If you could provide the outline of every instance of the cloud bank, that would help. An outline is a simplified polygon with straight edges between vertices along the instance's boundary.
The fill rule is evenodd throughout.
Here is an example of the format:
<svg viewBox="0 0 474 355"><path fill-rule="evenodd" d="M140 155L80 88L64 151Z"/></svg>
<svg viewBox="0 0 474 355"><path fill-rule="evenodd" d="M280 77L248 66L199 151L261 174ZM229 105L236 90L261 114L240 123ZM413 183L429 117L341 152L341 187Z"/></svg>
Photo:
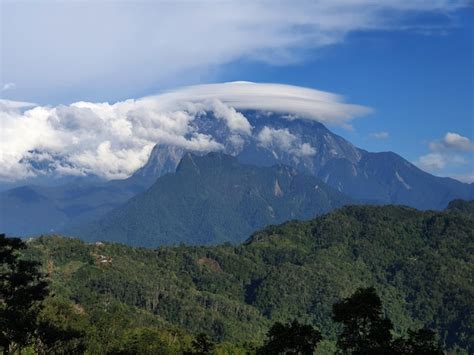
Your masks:
<svg viewBox="0 0 474 355"><path fill-rule="evenodd" d="M408 30L428 32L443 29L452 25L452 13L469 4L470 0L383 0L326 0L268 1L264 0L246 1L231 0L183 1L96 1L2 0L2 74L0 87L9 87L5 97L18 100L42 102L56 100L67 102L78 98L92 100L115 100L119 97L135 97L160 83L161 87L168 87L212 79L212 70L231 62L242 59L273 64L288 64L304 60L308 51L343 42L348 34L357 31L380 30ZM423 15L423 21L417 21L419 15Z"/></svg>
<svg viewBox="0 0 474 355"><path fill-rule="evenodd" d="M227 83L187 87L160 95L112 103L77 102L67 106L37 106L30 108L31 104L0 100L1 143L0 166L0 180L17 180L45 172L66 175L84 175L93 174L108 179L127 177L144 164L155 144L165 144L203 152L221 150L226 142L218 142L216 138L201 132L194 122L203 112L212 112L215 119L224 122L231 135L231 144L241 145L244 138L253 135L264 145L277 144L287 148L292 153L301 156L309 156L315 153L313 148L298 141L296 137L286 130L273 130L269 128L265 131L255 132L246 117L237 110L250 109L289 113L288 119L302 119L315 120L328 124L349 126L352 119L371 112L367 107L345 103L340 96L322 91L286 85L243 82Z"/></svg>

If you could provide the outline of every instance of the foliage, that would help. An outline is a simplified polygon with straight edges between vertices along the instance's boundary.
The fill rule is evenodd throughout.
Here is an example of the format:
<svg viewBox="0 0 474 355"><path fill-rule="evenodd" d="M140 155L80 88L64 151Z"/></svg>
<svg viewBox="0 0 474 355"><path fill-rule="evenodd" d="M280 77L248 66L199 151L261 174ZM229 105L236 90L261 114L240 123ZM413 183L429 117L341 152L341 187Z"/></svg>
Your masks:
<svg viewBox="0 0 474 355"><path fill-rule="evenodd" d="M408 355L414 354L419 355L441 355L445 353L436 339L436 334L432 330L423 328L416 331L410 330L408 332L408 337L395 340L393 346L393 351L395 354Z"/></svg>
<svg viewBox="0 0 474 355"><path fill-rule="evenodd" d="M177 330L169 330L161 328L154 328L146 327L144 328L139 328L128 331L125 334L116 346L109 352L112 354L131 355L135 354L152 355L167 355L180 354L184 353L189 346L189 339L184 336L183 333Z"/></svg>
<svg viewBox="0 0 474 355"><path fill-rule="evenodd" d="M321 333L310 325L305 325L301 324L296 320L295 320L287 325L278 322L273 325L268 332L265 344L257 350L257 354L266 355L278 354L297 355L309 355L313 354L318 344L322 339Z"/></svg>
<svg viewBox="0 0 474 355"><path fill-rule="evenodd" d="M254 234L244 245L236 246L228 244L210 247L181 246L152 249L136 248L110 243L88 244L72 238L44 237L36 239L28 245L29 257L42 262L49 271L55 296L83 309L90 326L87 332L87 348L90 353L107 353L122 347L120 339L124 339L136 329L147 328L166 329L179 328L182 333L176 337L191 346L192 334L206 333L216 344L216 353L225 342L238 349L254 349L263 343L267 331L274 322L286 323L296 318L300 323L319 327L327 350L333 348L342 326L332 320L332 305L354 293L360 287L375 287L382 302L381 313L393 322L393 336L398 337L409 330L426 326L434 330L447 348L472 353L474 341L474 318L473 314L474 286L469 282L474 269L473 252L474 220L465 213L418 211L410 208L393 206L350 206L306 222L290 222L277 226L270 226Z"/></svg>
<svg viewBox="0 0 474 355"><path fill-rule="evenodd" d="M86 334L89 327L88 320L83 314L81 310L73 307L70 302L58 299L50 296L43 302L41 311L38 317L34 348L38 354L83 354L86 348Z"/></svg>
<svg viewBox="0 0 474 355"><path fill-rule="evenodd" d="M458 199L451 201L448 205L447 210L455 213L459 213L467 215L474 217L474 200L468 201L460 199Z"/></svg>
<svg viewBox="0 0 474 355"><path fill-rule="evenodd" d="M391 333L393 326L391 321L383 316L382 303L374 288L370 287L365 289L358 289L355 294L333 305L333 319L343 324L344 328L338 338L337 345L344 353L348 353L360 355L367 354L381 354L388 353L391 347L392 336Z"/></svg>
<svg viewBox="0 0 474 355"><path fill-rule="evenodd" d="M2 234L0 237L0 346L4 352L11 353L18 351L32 343L37 326L37 317L40 311L40 306L41 302L46 296L48 292L48 286L44 278L42 273L38 271L39 263L28 260L24 260L20 258L20 251L26 248L25 242L17 238L7 238Z"/></svg>
<svg viewBox="0 0 474 355"><path fill-rule="evenodd" d="M201 333L196 336L192 343L193 352L192 350L191 354L196 355L201 355L212 354L215 348L215 344L211 340L207 334Z"/></svg>
<svg viewBox="0 0 474 355"><path fill-rule="evenodd" d="M369 288L360 288L350 297L338 302L333 305L333 319L337 322L341 322L344 326L343 331L339 334L337 344L343 354L363 355L364 354L386 354L429 355L444 354L439 344L436 340L436 335L433 331L423 328L417 331L408 330L408 338L403 338L393 339L391 331L393 327L391 320L383 316L382 303L374 288Z"/></svg>
<svg viewBox="0 0 474 355"><path fill-rule="evenodd" d="M284 166L260 167L242 164L236 158L220 153L210 153L201 157L190 154L186 154L181 161L175 173L162 176L147 190L95 222L70 231L86 240L101 240L119 242L135 246L155 247L159 245L168 245L182 242L195 245L206 245L227 242L240 243L251 233L257 229L269 224L280 223L291 218L307 219L353 201L315 177L301 174L294 169Z"/></svg>

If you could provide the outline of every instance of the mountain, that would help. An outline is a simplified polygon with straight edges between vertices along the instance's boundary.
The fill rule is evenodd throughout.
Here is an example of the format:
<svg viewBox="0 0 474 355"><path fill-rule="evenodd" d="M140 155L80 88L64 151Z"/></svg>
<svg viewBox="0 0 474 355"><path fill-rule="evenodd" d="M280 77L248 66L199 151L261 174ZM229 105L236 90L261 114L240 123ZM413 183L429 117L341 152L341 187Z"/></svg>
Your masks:
<svg viewBox="0 0 474 355"><path fill-rule="evenodd" d="M139 169L129 178L127 180L131 182L135 182L148 187L152 185L156 180L158 178L169 172L175 172L177 166L187 151L184 149L179 147L166 145L157 144L153 149L147 162L144 166Z"/></svg>
<svg viewBox="0 0 474 355"><path fill-rule="evenodd" d="M56 233L68 227L88 222L101 216L124 203L138 193L146 189L150 185L145 181L130 179L96 183L83 180L56 186L44 186L36 185L22 186L0 192L0 230L8 235L23 236Z"/></svg>
<svg viewBox="0 0 474 355"><path fill-rule="evenodd" d="M299 173L296 169L281 165L270 167L258 167L240 163L236 158L220 153L210 153L202 157L187 152L181 160L175 172L160 177L149 189L133 198L124 205L112 211L101 219L82 228L74 229L68 232L88 240L107 240L125 243L130 245L153 246L183 243L192 244L214 244L227 241L238 242L255 230L269 224L280 223L289 219L307 219L353 201L314 177Z"/></svg>
<svg viewBox="0 0 474 355"><path fill-rule="evenodd" d="M462 213L462 214L470 216L474 218L474 200L469 201L457 199L452 201L448 204L447 210L452 212L455 213Z"/></svg>
<svg viewBox="0 0 474 355"><path fill-rule="evenodd" d="M101 243L88 244L75 238L43 237L30 241L28 251L31 257L42 261L51 277L55 300L66 300L76 312L73 319L80 324L87 323L88 347L91 353L107 353L116 342L130 337L141 329L171 328L178 337L182 329L192 334L204 332L216 341L236 344L250 351L253 345L260 345L267 331L275 321L286 322L296 318L302 323L315 325L322 333L330 350L324 353L334 353L335 336L341 330L331 319L331 305L350 295L359 287L374 286L382 299L385 313L394 323L396 335L406 333L407 328L429 327L435 329L445 347L455 353L472 353L474 341L473 325L474 291L471 281L474 267L471 248L474 236L474 219L464 212L447 212L422 211L400 206L349 206L305 222L295 221L268 227L255 233L242 245L160 247L156 249L135 248L119 244Z"/></svg>
<svg viewBox="0 0 474 355"><path fill-rule="evenodd" d="M425 172L393 152L372 153L358 148L343 138L333 133L322 124L316 121L299 119L286 115L255 111L244 111L245 116L253 128L251 136L237 135L230 130L225 123L209 114L200 116L194 123L196 130L204 134L214 137L223 147L224 152L236 157L242 162L259 166L270 166L279 164L291 166L303 173L316 176L337 190L360 201L379 204L402 204L421 209L444 209L452 199L474 199L474 184L466 184L450 178L437 177ZM151 180L155 179L165 173L174 171L180 159L188 150L158 144L153 151L147 164L137 173Z"/></svg>
<svg viewBox="0 0 474 355"><path fill-rule="evenodd" d="M343 138L333 133L320 123L288 115L257 111L242 111L248 121L252 131L244 133L231 128L226 121L208 112L203 112L192 121L192 129L200 134L211 137L222 146L222 152L233 156L243 163L263 167L282 165L292 167L302 173L316 177L335 189L357 201L373 204L402 204L421 209L443 209L453 199L474 199L474 184L465 184L453 179L436 177L421 170L393 152L372 153L358 148ZM96 220L118 207L137 194L146 190L162 175L175 172L182 157L189 152L203 156L207 151L158 142L151 153L147 163L127 179L104 182L92 176L78 178L64 177L52 179L54 183L47 185L49 173L58 165L65 166L70 163L62 157L33 151L26 158L30 167L41 173L28 186L20 186L0 192L0 230L10 235L26 236L59 231ZM269 220L263 219L260 226ZM56 165L53 159L60 160Z"/></svg>

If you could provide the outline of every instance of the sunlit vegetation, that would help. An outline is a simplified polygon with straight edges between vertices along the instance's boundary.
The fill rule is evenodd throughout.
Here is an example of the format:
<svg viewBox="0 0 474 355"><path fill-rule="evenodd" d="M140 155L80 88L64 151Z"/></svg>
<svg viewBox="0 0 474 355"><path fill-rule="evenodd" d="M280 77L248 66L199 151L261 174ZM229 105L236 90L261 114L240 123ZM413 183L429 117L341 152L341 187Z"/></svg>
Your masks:
<svg viewBox="0 0 474 355"><path fill-rule="evenodd" d="M292 336L303 337L319 353L333 353L338 349L348 353L370 353L363 347L370 343L375 354L382 347L399 353L414 354L426 349L437 353L440 345L450 352L468 353L474 351L474 319L471 311L474 307L473 263L474 219L464 211L422 212L406 207L387 206L381 207L351 206L307 222L292 222L265 228L240 246L224 245L209 247L176 246L153 249L135 248L117 244L97 243L88 244L76 239L61 237L42 237L29 242L20 259L41 262L41 269L31 268L37 282L48 281L48 294L31 302L33 325L22 347L40 352L51 348L57 353L72 353L167 354L189 353L243 354L247 351L264 353L265 346L291 346ZM367 304L373 309L369 313L357 312L358 304ZM3 338L6 313L4 300L1 309ZM3 258L2 281L7 275ZM288 339L283 345L273 340ZM355 330L362 336L353 338ZM282 352L292 353L290 347ZM47 329L55 325L54 332Z"/></svg>

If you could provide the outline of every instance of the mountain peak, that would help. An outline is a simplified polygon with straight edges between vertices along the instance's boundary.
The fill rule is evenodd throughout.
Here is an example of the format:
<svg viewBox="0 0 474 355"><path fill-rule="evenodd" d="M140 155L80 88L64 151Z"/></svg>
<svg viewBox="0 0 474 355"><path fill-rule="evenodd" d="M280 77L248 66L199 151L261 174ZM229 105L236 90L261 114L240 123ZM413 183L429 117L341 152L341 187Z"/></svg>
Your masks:
<svg viewBox="0 0 474 355"><path fill-rule="evenodd" d="M199 157L198 156L192 153L188 152L183 155L183 156L177 166L176 171L177 173L180 172L192 170L195 170L199 172L199 168L195 161L195 159Z"/></svg>
<svg viewBox="0 0 474 355"><path fill-rule="evenodd" d="M134 173L132 177L139 178L143 178L151 180L153 183L158 177L170 172L174 172L178 164L186 152L184 148L176 146L170 145L156 144L153 149L146 164Z"/></svg>
<svg viewBox="0 0 474 355"><path fill-rule="evenodd" d="M236 157L220 152L210 152L204 155L200 155L196 153L187 152L183 156L176 169L177 173L185 171L197 171L199 174L202 169L212 169L224 166L229 167L234 166L239 163Z"/></svg>

